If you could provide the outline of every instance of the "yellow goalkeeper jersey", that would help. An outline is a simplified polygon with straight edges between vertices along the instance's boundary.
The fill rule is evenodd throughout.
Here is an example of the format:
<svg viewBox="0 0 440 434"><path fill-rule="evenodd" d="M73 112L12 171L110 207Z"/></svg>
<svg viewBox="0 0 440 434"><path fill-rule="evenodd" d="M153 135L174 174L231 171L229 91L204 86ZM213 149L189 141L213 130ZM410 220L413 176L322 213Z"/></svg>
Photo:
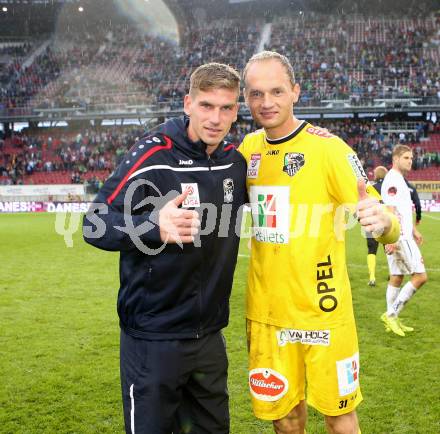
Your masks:
<svg viewBox="0 0 440 434"><path fill-rule="evenodd" d="M346 266L345 239L345 229L352 218L347 211L353 212L358 200L357 179L368 181L361 164L353 150L339 138L304 121L294 132L287 137L274 141L267 138L263 129L246 136L239 148L247 161L247 183L252 215L252 243L247 296L247 317L252 320L283 327L302 329L317 329L340 325L352 319L353 314L351 292ZM373 188L368 184L367 193L374 195Z"/></svg>

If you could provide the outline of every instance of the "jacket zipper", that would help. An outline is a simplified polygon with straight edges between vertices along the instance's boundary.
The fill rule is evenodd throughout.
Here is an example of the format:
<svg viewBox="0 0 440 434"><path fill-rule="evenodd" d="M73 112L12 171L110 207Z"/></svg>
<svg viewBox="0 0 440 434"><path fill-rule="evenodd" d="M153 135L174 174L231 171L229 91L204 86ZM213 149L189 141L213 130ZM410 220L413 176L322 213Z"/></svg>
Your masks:
<svg viewBox="0 0 440 434"><path fill-rule="evenodd" d="M202 329L202 320L201 322L202 314L202 295L203 287L205 283L205 276L203 273L203 276L201 280L201 285L199 293L199 327L197 331L196 332L196 336L197 340L201 335ZM211 178L212 174L212 162L211 158L209 154L207 154L207 158L209 171L209 175ZM207 258L210 258L210 254L206 254L206 251L203 252L203 257L204 257L203 261L206 265ZM208 246L211 247L211 240L208 239ZM205 265L204 270L206 270L206 266Z"/></svg>

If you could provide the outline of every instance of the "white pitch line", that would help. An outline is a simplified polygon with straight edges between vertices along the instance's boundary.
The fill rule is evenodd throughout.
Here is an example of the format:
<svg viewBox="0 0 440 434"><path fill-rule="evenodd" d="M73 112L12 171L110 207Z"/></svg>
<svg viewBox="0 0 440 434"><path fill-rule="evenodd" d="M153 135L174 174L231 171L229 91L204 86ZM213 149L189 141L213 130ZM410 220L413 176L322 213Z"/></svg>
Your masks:
<svg viewBox="0 0 440 434"><path fill-rule="evenodd" d="M367 264L349 263L347 265L348 268L363 268L367 269ZM426 271L435 272L440 272L440 268L436 268L428 267L427 266ZM388 266L384 265L376 264L376 268L384 269L388 269ZM248 258L251 256L248 254L238 254L238 257L244 258Z"/></svg>
<svg viewBox="0 0 440 434"><path fill-rule="evenodd" d="M347 268L366 268L367 270L367 264L349 263L347 264ZM440 272L440 268L426 268L426 271L439 272ZM383 269L388 269L388 266L386 265L377 264L376 267L376 268Z"/></svg>
<svg viewBox="0 0 440 434"><path fill-rule="evenodd" d="M348 263L347 266L348 268L352 267L353 268L364 268L364 266L367 270L367 265L366 263L364 264ZM435 272L440 272L440 268L438 268L426 267L426 271ZM376 265L376 268L384 269L388 269L388 267L389 266L377 264L379 265Z"/></svg>
<svg viewBox="0 0 440 434"><path fill-rule="evenodd" d="M433 220L440 221L440 218L438 217L427 214L423 214L423 218L425 217Z"/></svg>

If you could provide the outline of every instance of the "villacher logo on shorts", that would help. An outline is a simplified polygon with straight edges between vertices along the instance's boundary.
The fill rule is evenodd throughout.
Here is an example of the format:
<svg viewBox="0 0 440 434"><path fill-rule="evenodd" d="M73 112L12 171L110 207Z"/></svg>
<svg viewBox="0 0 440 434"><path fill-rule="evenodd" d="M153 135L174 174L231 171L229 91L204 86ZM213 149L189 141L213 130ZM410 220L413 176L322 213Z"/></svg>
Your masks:
<svg viewBox="0 0 440 434"><path fill-rule="evenodd" d="M249 385L251 393L256 399L269 402L278 400L288 392L288 380L283 375L276 371L269 368L257 368L249 371Z"/></svg>

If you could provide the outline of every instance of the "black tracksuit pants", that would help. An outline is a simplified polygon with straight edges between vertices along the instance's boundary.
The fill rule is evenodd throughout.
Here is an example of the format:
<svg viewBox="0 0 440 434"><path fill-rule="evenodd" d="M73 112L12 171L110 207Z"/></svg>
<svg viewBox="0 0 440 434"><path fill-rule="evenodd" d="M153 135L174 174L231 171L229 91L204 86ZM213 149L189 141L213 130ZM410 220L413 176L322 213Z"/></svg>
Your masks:
<svg viewBox="0 0 440 434"><path fill-rule="evenodd" d="M199 339L173 340L147 340L134 338L121 331L120 348L120 369L126 434L229 434L229 420L227 378L228 363L224 338L220 331Z"/></svg>

